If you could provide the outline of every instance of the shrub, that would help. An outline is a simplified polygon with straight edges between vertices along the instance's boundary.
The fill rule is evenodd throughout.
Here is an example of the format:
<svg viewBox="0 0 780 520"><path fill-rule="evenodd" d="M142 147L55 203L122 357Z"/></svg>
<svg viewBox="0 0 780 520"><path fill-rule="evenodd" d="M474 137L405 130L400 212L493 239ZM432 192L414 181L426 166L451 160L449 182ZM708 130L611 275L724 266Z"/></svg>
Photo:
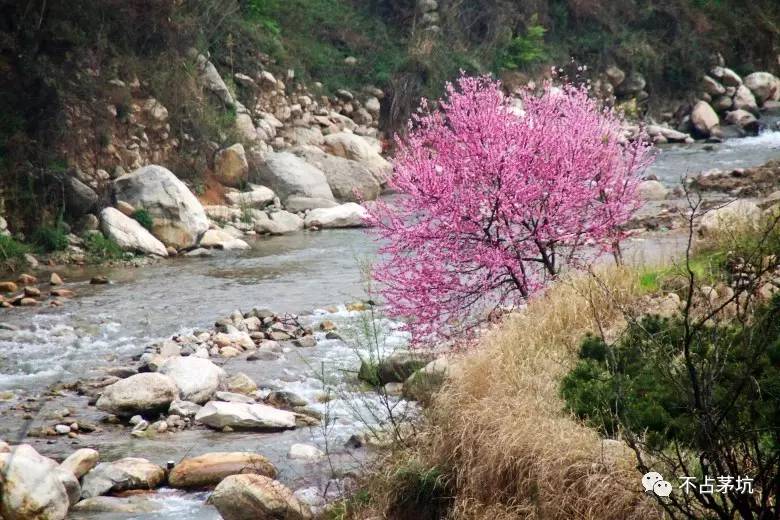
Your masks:
<svg viewBox="0 0 780 520"><path fill-rule="evenodd" d="M24 244L9 236L0 235L0 273L5 271L12 272L16 271L25 267L27 263L24 256L29 252L29 248Z"/></svg>
<svg viewBox="0 0 780 520"><path fill-rule="evenodd" d="M61 222L53 226L44 225L35 230L31 238L33 243L43 252L51 252L65 250L69 244L67 236L67 232Z"/></svg>
<svg viewBox="0 0 780 520"><path fill-rule="evenodd" d="M549 57L545 47L544 37L546 30L543 26L538 23L538 17L534 14L529 25L524 34L512 37L505 47L501 48L497 53L496 66L498 70L504 69L509 70L525 69L529 65L535 64L541 62Z"/></svg>
<svg viewBox="0 0 780 520"><path fill-rule="evenodd" d="M97 263L109 261L120 260L124 258L126 253L122 249L116 242L100 233L92 233L86 237L85 242L86 251L91 261Z"/></svg>
<svg viewBox="0 0 780 520"><path fill-rule="evenodd" d="M417 342L468 332L500 308L518 305L558 276L564 260L576 267L594 253L583 248L589 242L599 252L611 250L619 258L620 227L640 205L635 192L639 172L650 161L647 144L640 139L627 145L622 141L619 115L600 109L584 87L565 86L559 91L548 86L540 97L527 92L522 99L526 115L518 116L496 81L463 76L440 103L440 110L430 110L424 101L412 122L407 140L399 140L392 187L404 195L391 205L380 203L371 206L369 218L375 232L384 244L379 250L384 259L375 271L392 316L410 318L408 326Z"/></svg>
<svg viewBox="0 0 780 520"><path fill-rule="evenodd" d="M132 214L132 218L134 219L146 229L151 231L153 224L153 220L151 216L147 210L142 208L135 210Z"/></svg>

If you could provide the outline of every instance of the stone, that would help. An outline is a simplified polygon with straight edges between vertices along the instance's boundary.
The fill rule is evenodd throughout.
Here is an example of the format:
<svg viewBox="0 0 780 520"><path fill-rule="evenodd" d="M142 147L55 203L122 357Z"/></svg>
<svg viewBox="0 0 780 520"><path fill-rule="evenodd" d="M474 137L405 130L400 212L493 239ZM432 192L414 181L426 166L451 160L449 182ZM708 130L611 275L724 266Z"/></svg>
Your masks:
<svg viewBox="0 0 780 520"><path fill-rule="evenodd" d="M697 131L703 136L708 137L712 135L714 130L719 126L719 119L717 114L707 102L704 101L700 101L695 104L691 113L691 121Z"/></svg>
<svg viewBox="0 0 780 520"><path fill-rule="evenodd" d="M381 191L380 183L370 169L360 162L325 153L317 149L311 149L307 147L293 149L293 152L305 158L307 162L319 168L325 175L332 192L336 199L343 202L358 202L364 200L372 200L377 199Z"/></svg>
<svg viewBox="0 0 780 520"><path fill-rule="evenodd" d="M288 453L288 458L292 459L301 460L308 462L316 462L325 458L325 453L316 447L312 445L297 443L290 446Z"/></svg>
<svg viewBox="0 0 780 520"><path fill-rule="evenodd" d="M37 306L39 302L33 298L29 297L26 297L19 300L19 305L23 307L28 307Z"/></svg>
<svg viewBox="0 0 780 520"><path fill-rule="evenodd" d="M214 173L217 180L225 186L234 187L238 187L242 186L248 181L249 167L245 150L241 143L237 143L229 147L221 150L216 155L214 159Z"/></svg>
<svg viewBox="0 0 780 520"><path fill-rule="evenodd" d="M317 342L314 336L308 335L293 340L293 344L297 347L302 348L311 348L316 346Z"/></svg>
<svg viewBox="0 0 780 520"><path fill-rule="evenodd" d="M195 418L196 421L216 429L221 429L227 426L236 429L265 430L290 429L295 427L295 415L290 412L279 410L263 404L228 403L226 402L210 401L199 411Z"/></svg>
<svg viewBox="0 0 780 520"><path fill-rule="evenodd" d="M91 188L72 175L67 175L64 179L65 203L65 211L70 215L74 217L80 217L90 213L97 208L99 201L99 195Z"/></svg>
<svg viewBox="0 0 780 520"><path fill-rule="evenodd" d="M310 520L312 516L310 509L296 499L292 491L280 483L267 477L259 475L246 474L244 475L232 475L224 479L216 488L208 500L217 510L224 520Z"/></svg>
<svg viewBox="0 0 780 520"><path fill-rule="evenodd" d="M165 361L159 369L159 373L170 377L179 389L180 399L200 404L207 402L223 384L226 378L225 371L207 359L192 356L171 358Z"/></svg>
<svg viewBox="0 0 780 520"><path fill-rule="evenodd" d="M255 180L269 187L284 201L290 196L294 195L331 200L335 199L323 172L303 159L289 152L276 152L267 154L264 163L257 169Z"/></svg>
<svg viewBox="0 0 780 520"><path fill-rule="evenodd" d="M310 127L294 126L283 131L282 134L293 146L321 146L324 142L323 132L317 126Z"/></svg>
<svg viewBox="0 0 780 520"><path fill-rule="evenodd" d="M646 85L646 79L638 72L631 72L615 88L615 93L621 97L630 97L635 95L644 90Z"/></svg>
<svg viewBox="0 0 780 520"><path fill-rule="evenodd" d="M195 417L202 407L202 406L192 402L177 399L170 403L168 413L171 415L177 415L186 418L190 418Z"/></svg>
<svg viewBox="0 0 780 520"><path fill-rule="evenodd" d="M55 286L61 285L64 283L61 277L55 272L52 272L50 278L50 285Z"/></svg>
<svg viewBox="0 0 780 520"><path fill-rule="evenodd" d="M12 293L17 291L18 287L16 283L11 281L6 281L4 282L0 282L0 292L3 293Z"/></svg>
<svg viewBox="0 0 780 520"><path fill-rule="evenodd" d="M664 200L668 194L668 189L660 182L656 180L646 180L639 183L637 190L640 196L644 200Z"/></svg>
<svg viewBox="0 0 780 520"><path fill-rule="evenodd" d="M284 210L280 210L268 214L261 211L255 211L252 213L253 217L253 223L255 232L262 234L282 235L300 231L304 226L304 220L294 214Z"/></svg>
<svg viewBox="0 0 780 520"><path fill-rule="evenodd" d="M237 238L226 232L220 229L208 229L203 235L200 240L199 245L200 247L221 249L224 250L243 250L250 249L250 246L244 240Z"/></svg>
<svg viewBox="0 0 780 520"><path fill-rule="evenodd" d="M726 90L724 86L710 76L704 76L702 79L702 86L703 90L712 96L719 96L725 94Z"/></svg>
<svg viewBox="0 0 780 520"><path fill-rule="evenodd" d="M158 165L150 165L139 169L130 174L119 177L114 182L114 190L117 198L127 201L137 207L146 209L153 218L152 234L166 245L180 250L195 246L199 238L209 227L209 222L202 205L184 183L168 170Z"/></svg>
<svg viewBox="0 0 780 520"><path fill-rule="evenodd" d="M105 285L110 283L110 281L106 276L100 275L96 275L98 276L93 276L90 280L90 284L95 285Z"/></svg>
<svg viewBox="0 0 780 520"><path fill-rule="evenodd" d="M759 104L763 104L767 101L780 101L780 79L767 72L754 72L744 78L744 85L754 94L755 98Z"/></svg>
<svg viewBox="0 0 780 520"><path fill-rule="evenodd" d="M235 100L227 86L214 65L202 54L197 56L197 64L199 72L199 78L201 83L206 89L210 91L227 106L231 107L235 106Z"/></svg>
<svg viewBox="0 0 780 520"><path fill-rule="evenodd" d="M366 225L365 219L367 215L366 208L356 203L350 202L331 208L321 208L310 211L306 216L303 223L306 227L329 228L362 227Z"/></svg>
<svg viewBox="0 0 780 520"><path fill-rule="evenodd" d="M256 402L255 399L246 395L232 392L219 391L215 393L215 399L219 401L243 403L252 404Z"/></svg>
<svg viewBox="0 0 780 520"><path fill-rule="evenodd" d="M226 384L228 391L246 395L250 395L258 389L257 385L251 377L243 373L237 373L227 379Z"/></svg>
<svg viewBox="0 0 780 520"><path fill-rule="evenodd" d="M270 189L264 186L251 185L252 189L250 191L234 192L228 192L225 197L231 205L238 206L242 208L250 207L253 208L263 208L273 203L276 194Z"/></svg>
<svg viewBox="0 0 780 520"><path fill-rule="evenodd" d="M21 274L20 274L17 280L18 283L24 285L33 285L38 283L38 279L34 276L25 273Z"/></svg>
<svg viewBox="0 0 780 520"><path fill-rule="evenodd" d="M296 196L292 196L287 198L285 205L286 210L294 213L303 212L313 209L334 207L338 205L338 203L332 200L319 198L315 198Z"/></svg>
<svg viewBox="0 0 780 520"><path fill-rule="evenodd" d="M27 286L26 286L23 291L25 296L32 298L39 298L41 295L41 291L37 287Z"/></svg>
<svg viewBox="0 0 780 520"><path fill-rule="evenodd" d="M269 393L265 400L268 403L276 407L285 408L292 408L305 406L309 403L300 396L292 392L280 390L276 390Z"/></svg>
<svg viewBox="0 0 780 520"><path fill-rule="evenodd" d="M339 132L325 136L324 141L324 147L331 154L358 162L367 168L381 185L385 184L389 178L392 168L389 162L380 155L381 147L373 144L366 138L355 134L344 132Z"/></svg>
<svg viewBox="0 0 780 520"><path fill-rule="evenodd" d="M85 499L104 495L110 492L115 492L140 489L154 489L162 483L165 477L164 469L143 458L128 457L112 462L105 462L98 465L83 477L81 497Z"/></svg>
<svg viewBox="0 0 780 520"><path fill-rule="evenodd" d="M136 220L129 217L112 207L106 207L101 212L101 227L104 234L119 245L123 250L155 255L162 257L167 257L168 253L164 244L156 238Z"/></svg>
<svg viewBox="0 0 780 520"><path fill-rule="evenodd" d="M158 512L163 508L163 504L158 501L154 501L143 495L132 495L125 497L120 497L98 496L82 500L71 508L71 512L76 513L90 515L102 514L117 515L144 515Z"/></svg>
<svg viewBox="0 0 780 520"><path fill-rule="evenodd" d="M118 200L115 205L115 208L125 215L131 218L136 209L133 205L132 205L122 200Z"/></svg>
<svg viewBox="0 0 780 520"><path fill-rule="evenodd" d="M431 361L429 356L408 352L397 352L375 363L368 360L362 360L358 376L362 380L374 384L378 383L383 385L389 382L404 382L416 371L424 367Z"/></svg>
<svg viewBox="0 0 780 520"><path fill-rule="evenodd" d="M99 454L95 449L84 448L76 451L67 457L60 465L61 468L72 473L77 479L81 478L92 469L96 466L99 460Z"/></svg>
<svg viewBox="0 0 780 520"><path fill-rule="evenodd" d="M724 96L719 96L714 99L711 104L713 108L716 112L721 113L728 110L732 108L733 104L733 98L726 95L722 95Z"/></svg>
<svg viewBox="0 0 780 520"><path fill-rule="evenodd" d="M0 487L3 491L0 495L0 516L6 520L61 520L66 517L70 503L70 497L59 472L53 471L57 464L50 459L42 456L31 446L25 444L12 447L8 452L0 453Z"/></svg>
<svg viewBox="0 0 780 520"><path fill-rule="evenodd" d="M736 87L742 84L742 78L735 72L731 69L719 66L712 69L710 75L719 80L720 80L723 85L727 87Z"/></svg>
<svg viewBox="0 0 780 520"><path fill-rule="evenodd" d="M725 119L727 123L737 125L745 131L754 135L758 134L760 127L758 120L752 113L745 110L735 110L727 113Z"/></svg>
<svg viewBox="0 0 780 520"><path fill-rule="evenodd" d="M740 229L745 230L756 229L759 223L762 214L760 208L753 202L741 199L737 199L717 209L709 211L702 216L699 223L699 233L705 237L715 235L719 233L739 233Z"/></svg>
<svg viewBox="0 0 780 520"><path fill-rule="evenodd" d="M757 114L758 112L758 106L757 101L753 93L744 85L740 85L737 90L733 99L733 108L736 110L743 110Z"/></svg>
<svg viewBox="0 0 780 520"><path fill-rule="evenodd" d="M103 392L96 404L97 408L115 415L129 417L138 413L144 414L167 410L172 402L179 397L179 389L173 379L163 374L157 373L140 373L121 380L104 388Z"/></svg>
<svg viewBox="0 0 780 520"><path fill-rule="evenodd" d="M277 470L265 456L259 454L246 452L215 452L184 459L171 470L168 480L171 487L188 489L189 488L201 489L215 486L228 476L240 474L256 474L275 479L277 475Z"/></svg>
<svg viewBox="0 0 780 520"><path fill-rule="evenodd" d="M625 80L626 76L625 72L616 66L611 66L606 69L605 73L609 81L613 87L617 87Z"/></svg>

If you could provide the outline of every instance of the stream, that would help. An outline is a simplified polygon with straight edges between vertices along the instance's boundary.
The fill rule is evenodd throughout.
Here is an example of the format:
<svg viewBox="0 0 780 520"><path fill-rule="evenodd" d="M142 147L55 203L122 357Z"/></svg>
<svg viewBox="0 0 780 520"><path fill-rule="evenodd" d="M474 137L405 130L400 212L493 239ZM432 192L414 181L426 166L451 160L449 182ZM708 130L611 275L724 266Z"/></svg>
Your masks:
<svg viewBox="0 0 780 520"><path fill-rule="evenodd" d="M237 308L245 312L261 306L279 313L297 313L305 324L315 326L325 318L337 323L340 332L358 325L361 313L347 311L343 304L366 298L359 264L375 255L376 245L363 230L346 229L253 239L250 250L239 253L219 252L207 258L178 258L138 268L69 267L58 271L78 296L60 308L0 310L0 438L13 443L28 442L43 454L60 460L79 447L97 448L103 461L128 456L143 457L160 464L212 451L255 451L267 456L279 469L279 480L294 490L305 489L309 495L333 493L346 482L331 479L331 462L337 466L341 476L359 468L367 459L366 449L345 449L344 444L381 405L374 397L357 392L349 382L360 363L353 343L328 339L318 332L318 345L310 349L288 349L278 361L225 360L223 366L229 374L245 372L260 385L296 392L333 420L329 428L311 427L276 433L216 432L203 429L191 429L149 438L133 438L126 427L76 437L26 438L27 428L48 424L66 406L75 416L98 423L102 413L86 405L86 397L68 394L53 399L46 397L47 389L56 383L97 376L141 353L150 343L209 326ZM780 157L780 132L767 132L757 137L735 139L713 145L662 146L656 164L647 172L671 187L679 183L681 176L709 170L755 166ZM209 493L191 493L162 488L148 499L160 509L152 513L83 515L71 518L220 519L218 512L204 502ZM679 235L657 233L629 243L629 256L639 261L659 261L679 251L682 243ZM292 443L313 444L333 454L330 461L303 463L286 458ZM402 348L406 340L397 323L381 319L387 349ZM44 407L30 420L25 418L18 405L31 399ZM90 278L96 274L108 276L111 285L89 285ZM327 403L320 402L327 385L335 390L335 398Z"/></svg>

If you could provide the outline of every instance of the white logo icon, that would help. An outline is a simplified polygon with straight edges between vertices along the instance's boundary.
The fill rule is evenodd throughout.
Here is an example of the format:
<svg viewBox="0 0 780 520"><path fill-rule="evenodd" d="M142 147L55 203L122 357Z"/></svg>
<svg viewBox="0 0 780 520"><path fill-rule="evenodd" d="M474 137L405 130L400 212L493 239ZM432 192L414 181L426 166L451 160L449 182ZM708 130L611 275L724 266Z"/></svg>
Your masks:
<svg viewBox="0 0 780 520"><path fill-rule="evenodd" d="M657 496L662 497L667 497L671 495L672 489L672 485L666 481L662 480L655 483L653 487L653 491Z"/></svg>
<svg viewBox="0 0 780 520"><path fill-rule="evenodd" d="M656 496L663 497L669 497L672 491L672 486L669 482L665 481L660 473L656 472L649 472L642 477L642 484L646 492L653 492Z"/></svg>

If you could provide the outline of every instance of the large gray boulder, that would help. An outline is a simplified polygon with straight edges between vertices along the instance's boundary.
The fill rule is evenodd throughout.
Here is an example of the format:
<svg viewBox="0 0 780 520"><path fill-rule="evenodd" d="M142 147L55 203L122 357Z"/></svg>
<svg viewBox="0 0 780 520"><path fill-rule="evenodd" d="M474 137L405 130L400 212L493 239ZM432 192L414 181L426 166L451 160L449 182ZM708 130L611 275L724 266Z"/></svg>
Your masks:
<svg viewBox="0 0 780 520"><path fill-rule="evenodd" d="M763 104L767 101L776 101L780 100L780 79L768 72L754 72L744 78L744 85L751 90L759 104Z"/></svg>
<svg viewBox="0 0 780 520"><path fill-rule="evenodd" d="M287 234L299 231L304 228L304 221L299 216L284 210L276 211L269 213L257 210L252 210L252 223L256 232L262 234L280 235Z"/></svg>
<svg viewBox="0 0 780 520"><path fill-rule="evenodd" d="M380 155L381 148L378 143L352 133L346 132L339 132L325 136L324 141L325 149L331 154L355 161L369 169L379 183L384 185L389 178L392 170L391 164Z"/></svg>
<svg viewBox="0 0 780 520"><path fill-rule="evenodd" d="M214 505L224 520L309 520L313 517L308 506L300 502L289 489L277 481L261 475L246 474L229 476L220 483L209 498L208 502Z"/></svg>
<svg viewBox="0 0 780 520"><path fill-rule="evenodd" d="M171 378L179 389L180 393L180 399L200 404L207 402L220 388L226 377L225 371L207 359L191 356L185 357L172 357L165 361L160 368L158 372Z"/></svg>
<svg viewBox="0 0 780 520"><path fill-rule="evenodd" d="M70 472L78 479L82 478L87 473L96 466L99 460L99 454L96 450L88 448L82 448L69 455L60 465L61 468Z"/></svg>
<svg viewBox="0 0 780 520"><path fill-rule="evenodd" d="M52 469L57 466L55 462L38 454L36 450L28 445L15 446L8 452L0 453L0 518L7 520L60 520L66 517L70 503L69 495L60 472Z"/></svg>
<svg viewBox="0 0 780 520"><path fill-rule="evenodd" d="M93 189L82 182L74 176L68 175L64 180L66 210L68 214L75 217L79 217L90 213L97 208L99 201L99 196Z"/></svg>
<svg viewBox="0 0 780 520"><path fill-rule="evenodd" d="M214 65L202 54L197 56L197 64L199 72L199 78L203 87L210 91L220 99L226 106L235 106L235 100L227 86Z"/></svg>
<svg viewBox="0 0 780 520"><path fill-rule="evenodd" d="M381 189L380 183L368 167L359 162L330 154L325 153L314 147L301 147L292 151L298 155L303 157L306 161L320 169L325 175L335 198L343 202L359 202L363 200L374 200L380 195Z"/></svg>
<svg viewBox="0 0 780 520"><path fill-rule="evenodd" d="M217 152L214 159L214 173L217 180L225 186L234 187L239 187L244 185L248 181L249 165L244 147L240 142Z"/></svg>
<svg viewBox="0 0 780 520"><path fill-rule="evenodd" d="M214 486L230 475L239 474L257 474L275 478L277 474L277 470L265 456L249 452L213 452L182 460L171 470L168 480L171 487L178 488L204 488Z"/></svg>
<svg viewBox="0 0 780 520"><path fill-rule="evenodd" d="M255 404L228 402L210 401L195 415L195 420L212 428L221 429L227 426L236 429L271 430L295 428L295 415L291 412L281 410L262 404Z"/></svg>
<svg viewBox="0 0 780 520"><path fill-rule="evenodd" d="M698 133L704 137L708 137L716 133L719 125L719 119L717 114L711 106L705 101L699 101L694 106L691 113L691 121Z"/></svg>
<svg viewBox="0 0 780 520"><path fill-rule="evenodd" d="M155 165L149 165L116 179L113 183L116 199L124 201L135 207L147 210L153 219L152 234L165 244L178 249L188 248L196 245L200 237L209 227L209 222L202 205L184 183L166 168Z"/></svg>
<svg viewBox="0 0 780 520"><path fill-rule="evenodd" d="M100 463L82 478L82 498L92 498L112 492L139 489L153 489L162 483L165 477L165 470L143 458L133 458L129 457L112 462Z"/></svg>
<svg viewBox="0 0 780 520"><path fill-rule="evenodd" d="M168 253L164 244L156 238L136 220L127 216L115 208L107 207L102 210L100 216L100 222L103 233L119 245L123 250L128 251L167 257Z"/></svg>
<svg viewBox="0 0 780 520"><path fill-rule="evenodd" d="M337 228L362 227L366 225L365 219L367 212L363 206L353 202L349 202L332 208L321 208L311 210L305 217L304 222L306 227L329 228Z"/></svg>
<svg viewBox="0 0 780 520"><path fill-rule="evenodd" d="M754 95L750 89L744 85L740 85L736 90L733 100L733 108L736 110L743 110L748 111L754 114L758 114L758 104Z"/></svg>
<svg viewBox="0 0 780 520"><path fill-rule="evenodd" d="M702 216L699 225L699 232L702 236L707 237L717 236L723 234L738 236L739 234L758 229L762 213L759 207L753 202L741 199L737 199L719 208L709 211Z"/></svg>
<svg viewBox="0 0 780 520"><path fill-rule="evenodd" d="M151 413L167 410L171 403L178 398L179 390L174 380L168 376L158 373L141 373L130 376L106 387L96 404L98 409L117 415L129 417L138 414Z"/></svg>
<svg viewBox="0 0 780 520"><path fill-rule="evenodd" d="M289 152L281 152L277 153L269 153L262 164L257 169L254 180L271 188L283 201L294 195L333 200L334 198L326 177L323 172L303 159Z"/></svg>

